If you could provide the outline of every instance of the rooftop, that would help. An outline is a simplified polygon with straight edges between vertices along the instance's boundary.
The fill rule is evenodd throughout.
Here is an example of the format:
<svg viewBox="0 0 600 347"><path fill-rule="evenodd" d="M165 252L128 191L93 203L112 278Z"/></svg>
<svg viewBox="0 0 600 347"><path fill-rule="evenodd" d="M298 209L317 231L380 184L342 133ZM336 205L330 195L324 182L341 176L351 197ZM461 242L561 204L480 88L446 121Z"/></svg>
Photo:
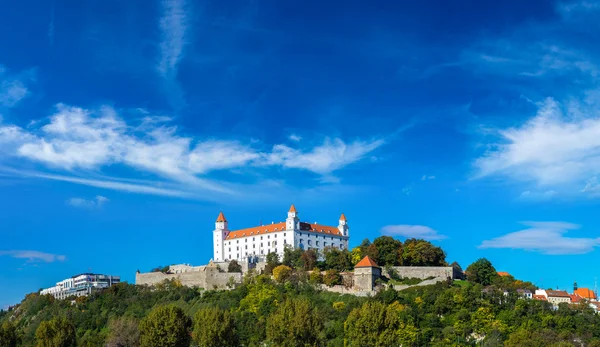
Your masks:
<svg viewBox="0 0 600 347"><path fill-rule="evenodd" d="M379 266L367 255L360 261L355 265L355 268L366 267L375 267L379 268Z"/></svg>

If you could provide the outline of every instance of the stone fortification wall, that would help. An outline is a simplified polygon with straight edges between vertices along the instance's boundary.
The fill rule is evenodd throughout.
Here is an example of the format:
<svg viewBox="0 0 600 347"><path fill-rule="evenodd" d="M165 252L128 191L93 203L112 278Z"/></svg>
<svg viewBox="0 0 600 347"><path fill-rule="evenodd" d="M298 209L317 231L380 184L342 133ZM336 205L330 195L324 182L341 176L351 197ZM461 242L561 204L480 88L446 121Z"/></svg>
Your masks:
<svg viewBox="0 0 600 347"><path fill-rule="evenodd" d="M426 279L432 277L436 279L442 280L446 280L448 277L453 279L457 277L455 271L453 267L416 267L400 266L392 267L398 275L403 278L413 278ZM382 269L383 275L389 277L388 272L384 269Z"/></svg>
<svg viewBox="0 0 600 347"><path fill-rule="evenodd" d="M227 288L227 284L230 282L230 278L233 278L234 285L242 282L242 273L228 273L220 272L216 266L200 266L191 268L189 271L171 274L167 274L159 272L145 273L136 273L136 285L155 285L167 280L176 280L180 281L182 285L190 287L198 287L206 289L211 289L216 288L223 289Z"/></svg>

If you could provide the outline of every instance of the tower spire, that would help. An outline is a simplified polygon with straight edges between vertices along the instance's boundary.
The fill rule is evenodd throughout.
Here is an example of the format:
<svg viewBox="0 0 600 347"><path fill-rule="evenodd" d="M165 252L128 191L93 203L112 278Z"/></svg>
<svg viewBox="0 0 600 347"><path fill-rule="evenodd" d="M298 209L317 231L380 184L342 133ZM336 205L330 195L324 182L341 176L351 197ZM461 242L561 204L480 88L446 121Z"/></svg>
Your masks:
<svg viewBox="0 0 600 347"><path fill-rule="evenodd" d="M297 213L297 211L294 205L295 204L292 204L288 212Z"/></svg>
<svg viewBox="0 0 600 347"><path fill-rule="evenodd" d="M220 212L217 218L216 222L227 222L227 221L223 213L224 212Z"/></svg>

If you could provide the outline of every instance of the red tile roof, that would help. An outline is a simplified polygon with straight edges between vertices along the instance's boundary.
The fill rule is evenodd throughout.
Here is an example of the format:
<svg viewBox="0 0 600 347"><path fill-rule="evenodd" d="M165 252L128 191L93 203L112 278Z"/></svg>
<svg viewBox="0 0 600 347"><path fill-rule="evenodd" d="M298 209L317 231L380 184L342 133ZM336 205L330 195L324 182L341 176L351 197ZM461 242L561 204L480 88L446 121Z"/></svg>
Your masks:
<svg viewBox="0 0 600 347"><path fill-rule="evenodd" d="M569 294L569 295L571 299L571 303L577 303L581 301L581 298L578 296L574 294Z"/></svg>
<svg viewBox="0 0 600 347"><path fill-rule="evenodd" d="M535 295L534 293L533 298L533 299L538 300L547 301L547 298L543 295Z"/></svg>
<svg viewBox="0 0 600 347"><path fill-rule="evenodd" d="M226 222L227 220L225 218L224 214L221 212L220 212L216 221L217 222Z"/></svg>
<svg viewBox="0 0 600 347"><path fill-rule="evenodd" d="M346 221L346 218L344 214L342 212L340 219L340 220L345 221Z"/></svg>
<svg viewBox="0 0 600 347"><path fill-rule="evenodd" d="M367 255L360 261L355 265L355 268L364 267L378 267L379 269L379 266Z"/></svg>
<svg viewBox="0 0 600 347"><path fill-rule="evenodd" d="M566 291L556 290L547 290L546 292L548 297L563 297L570 298L570 296Z"/></svg>
<svg viewBox="0 0 600 347"><path fill-rule="evenodd" d="M582 298L590 300L591 299L597 299L596 294L591 290L587 288L577 288L579 289L575 290L574 294Z"/></svg>
<svg viewBox="0 0 600 347"><path fill-rule="evenodd" d="M292 204L288 212L298 213L297 212L297 211L294 205Z"/></svg>
<svg viewBox="0 0 600 347"><path fill-rule="evenodd" d="M508 272L497 272L498 275L502 277L506 277L511 276Z"/></svg>
<svg viewBox="0 0 600 347"><path fill-rule="evenodd" d="M234 231L231 231L225 239L232 239L257 235L275 232L286 231L286 225L284 222L248 228ZM312 232L322 234L330 235L343 236L339 229L336 227L300 222L300 231L308 232Z"/></svg>

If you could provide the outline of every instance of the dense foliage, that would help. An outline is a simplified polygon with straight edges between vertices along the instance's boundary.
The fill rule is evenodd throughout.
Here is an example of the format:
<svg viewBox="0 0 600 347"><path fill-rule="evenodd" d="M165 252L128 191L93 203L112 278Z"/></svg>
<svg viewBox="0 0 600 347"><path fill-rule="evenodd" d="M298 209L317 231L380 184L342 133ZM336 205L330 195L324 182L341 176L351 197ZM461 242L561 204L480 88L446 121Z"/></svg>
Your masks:
<svg viewBox="0 0 600 347"><path fill-rule="evenodd" d="M517 295L516 289L531 289L533 284L491 274L488 260L479 260L468 267L468 281L448 281L429 286L414 287L401 291L386 288L373 297L359 297L328 292L320 289L320 281L330 285L341 281L337 266L343 263L342 255L353 264L355 252L333 252L329 269L326 260L310 264L311 257L292 250L281 260L285 265L276 271L277 281L266 275L245 275L243 284L231 290L218 291L184 287L176 281L164 283L154 288L121 283L99 293L72 302L30 293L13 311L0 313L0 346L15 346L202 346L400 346L600 346L600 317L585 305L573 306L561 304L556 311L548 302L523 299ZM393 252L389 240L384 240L385 247L378 248L371 243L358 246L373 254L380 250L389 266L408 259L412 262L440 262L443 258L435 249L423 244L409 242ZM428 255L410 253L423 246ZM272 259L273 270L280 266L279 259ZM305 271L309 264L311 275Z"/></svg>

